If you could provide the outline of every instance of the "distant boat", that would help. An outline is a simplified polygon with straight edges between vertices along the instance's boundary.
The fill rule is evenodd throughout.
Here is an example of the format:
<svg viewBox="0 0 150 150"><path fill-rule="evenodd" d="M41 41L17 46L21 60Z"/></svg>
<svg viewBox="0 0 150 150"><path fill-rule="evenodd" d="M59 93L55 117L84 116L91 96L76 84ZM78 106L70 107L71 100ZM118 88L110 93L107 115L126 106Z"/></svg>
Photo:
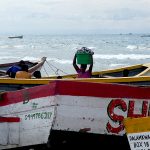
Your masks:
<svg viewBox="0 0 150 150"><path fill-rule="evenodd" d="M13 36L7 37L11 39L14 38L18 38L22 39L23 37L23 35L19 36Z"/></svg>
<svg viewBox="0 0 150 150"><path fill-rule="evenodd" d="M142 35L141 37L150 37L150 34L146 35Z"/></svg>

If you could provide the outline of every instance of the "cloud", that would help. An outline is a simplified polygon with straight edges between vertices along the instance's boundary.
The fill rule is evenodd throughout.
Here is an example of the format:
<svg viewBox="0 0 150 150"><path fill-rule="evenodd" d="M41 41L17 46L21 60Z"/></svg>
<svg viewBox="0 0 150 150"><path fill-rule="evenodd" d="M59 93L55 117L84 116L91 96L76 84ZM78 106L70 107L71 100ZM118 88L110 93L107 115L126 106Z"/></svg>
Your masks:
<svg viewBox="0 0 150 150"><path fill-rule="evenodd" d="M42 32L43 31L47 32L56 31L62 31L66 32L66 30L83 31L83 30L90 31L97 30L101 32L105 31L110 31L114 30L114 32L123 30L128 31L135 30L130 24L136 25L135 29L140 31L143 27L146 30L150 30L149 24L150 16L150 1L148 0L88 0L24 0L0 0L0 16L1 30L11 31L10 24L13 26L13 31L16 29L21 31L29 30L29 32L37 30ZM141 24L141 28L139 25L136 24Z"/></svg>

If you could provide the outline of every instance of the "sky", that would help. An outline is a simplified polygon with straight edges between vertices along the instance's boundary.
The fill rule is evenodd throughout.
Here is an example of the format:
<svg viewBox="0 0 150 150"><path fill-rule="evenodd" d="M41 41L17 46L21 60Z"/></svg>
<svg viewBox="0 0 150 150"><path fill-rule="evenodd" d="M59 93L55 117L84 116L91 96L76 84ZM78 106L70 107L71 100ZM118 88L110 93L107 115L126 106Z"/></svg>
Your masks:
<svg viewBox="0 0 150 150"><path fill-rule="evenodd" d="M120 33L150 33L150 0L0 0L0 34L53 34L106 34L113 33L111 34Z"/></svg>

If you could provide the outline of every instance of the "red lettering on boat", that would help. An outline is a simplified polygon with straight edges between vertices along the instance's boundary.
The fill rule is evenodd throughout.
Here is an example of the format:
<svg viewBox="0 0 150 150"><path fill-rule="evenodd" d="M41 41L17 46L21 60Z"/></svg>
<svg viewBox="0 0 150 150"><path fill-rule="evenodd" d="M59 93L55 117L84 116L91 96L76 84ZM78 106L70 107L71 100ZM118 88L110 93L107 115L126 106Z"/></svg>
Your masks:
<svg viewBox="0 0 150 150"><path fill-rule="evenodd" d="M129 117L133 117L135 118L139 117L143 117L147 116L148 105L148 101L143 101L142 104L141 114L134 114L135 102L136 101L129 101L128 113L127 116Z"/></svg>
<svg viewBox="0 0 150 150"><path fill-rule="evenodd" d="M109 104L107 109L108 113L108 115L112 121L113 120L114 122L118 122L119 126L118 124L118 127L114 127L108 122L106 126L106 127L108 131L109 132L114 133L118 133L124 129L124 127L122 123L122 122L124 118L123 116L115 114L114 111L115 108L117 107L123 111L125 112L127 110L127 106L125 102L121 99L114 99L116 100L112 100Z"/></svg>

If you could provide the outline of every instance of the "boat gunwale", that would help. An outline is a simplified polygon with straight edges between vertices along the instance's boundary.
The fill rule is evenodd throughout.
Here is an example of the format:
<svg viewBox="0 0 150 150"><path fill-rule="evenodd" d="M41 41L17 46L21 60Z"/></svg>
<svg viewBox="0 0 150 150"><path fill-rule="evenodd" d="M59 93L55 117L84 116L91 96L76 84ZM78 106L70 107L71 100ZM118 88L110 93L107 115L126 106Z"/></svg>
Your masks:
<svg viewBox="0 0 150 150"><path fill-rule="evenodd" d="M91 82L95 83L93 82L100 83L128 83L139 82L150 81L150 76L142 76L138 77L124 77L112 78L114 77L110 78L82 78L70 79L72 78L64 79L47 79L49 78L44 79L40 78L42 79L31 78L33 79L21 79L5 78L0 78L0 84L47 84L54 81L60 81L58 80L68 81L85 82Z"/></svg>

